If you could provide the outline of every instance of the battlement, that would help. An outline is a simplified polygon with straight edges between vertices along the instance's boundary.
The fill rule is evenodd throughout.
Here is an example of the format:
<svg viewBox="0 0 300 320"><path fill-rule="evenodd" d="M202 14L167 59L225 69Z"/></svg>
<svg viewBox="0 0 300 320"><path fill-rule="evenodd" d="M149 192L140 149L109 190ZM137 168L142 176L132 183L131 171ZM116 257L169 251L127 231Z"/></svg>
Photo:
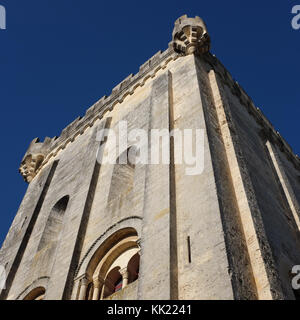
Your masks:
<svg viewBox="0 0 300 320"><path fill-rule="evenodd" d="M92 127L96 120L102 118L107 111L112 110L117 103L122 103L127 95L132 95L137 87L143 86L146 80L155 76L156 72L165 67L171 61L178 58L178 54L173 49L172 43L170 43L168 49L163 52L159 51L152 57L142 65L141 65L137 74L131 74L122 81L114 88L109 96L104 96L88 109L83 117L76 118L73 122L63 129L59 137L50 138L46 138L44 142L40 142L38 138L34 139L31 143L22 161L19 171L27 182L30 182L39 170L48 162L51 157L55 156L61 150L65 148L67 144L73 141L78 135L82 134L88 127Z"/></svg>
<svg viewBox="0 0 300 320"><path fill-rule="evenodd" d="M140 67L137 74L131 74L113 88L110 94L103 97L60 132L60 136L41 141L37 138L31 142L22 161L20 171L30 185L25 195L0 251L0 263L5 269L5 286L0 292L1 300L145 300L287 300L297 299L299 295L291 286L291 273L300 260L299 243L296 239L300 229L300 163L290 147L217 58L202 45L209 45L206 28L201 19L182 16L176 22L172 41L164 52L160 51ZM179 135L162 141L161 133L175 129ZM110 137L101 142L99 134L102 129L112 130ZM138 154L131 149L133 140L144 148ZM126 166L115 160L119 158L119 153L125 154ZM127 123L125 131L119 125L123 120Z"/></svg>
<svg viewBox="0 0 300 320"><path fill-rule="evenodd" d="M59 137L47 138L42 142L37 138L32 141L23 159L19 170L26 182L30 182L40 169L54 156L61 150L65 149L68 143L72 142L88 128L93 126L96 120L103 118L106 112L111 111L117 103L122 103L126 96L133 94L136 88L144 85L149 78L153 78L158 71L165 68L170 61L173 61L182 56L191 54L200 55L209 63L225 84L229 86L234 94L239 98L241 102L265 129L271 139L279 144L281 148L288 156L295 166L300 167L299 157L293 153L292 149L274 128L273 126L260 110L256 107L251 99L239 84L235 81L227 70L219 60L209 52L210 48L210 38L208 34L206 26L202 19L198 17L189 18L185 15L176 20L174 29L172 35L172 40L165 51L159 51L143 64L139 67L139 72L135 74L131 74L113 88L109 96L104 96L88 109L83 117L79 117L66 127L62 131Z"/></svg>

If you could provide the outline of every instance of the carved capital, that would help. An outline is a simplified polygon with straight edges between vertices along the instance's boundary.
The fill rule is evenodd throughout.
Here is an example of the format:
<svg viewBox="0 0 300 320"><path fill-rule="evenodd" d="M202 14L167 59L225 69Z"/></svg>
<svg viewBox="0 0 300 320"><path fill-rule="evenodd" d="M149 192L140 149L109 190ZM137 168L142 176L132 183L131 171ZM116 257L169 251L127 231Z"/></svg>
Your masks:
<svg viewBox="0 0 300 320"><path fill-rule="evenodd" d="M89 279L88 281L87 277L84 276L81 280L80 282L82 287L83 286L87 287L89 283Z"/></svg>
<svg viewBox="0 0 300 320"><path fill-rule="evenodd" d="M205 53L210 50L210 38L207 32L206 26L202 19L197 16L194 18L188 18L186 14L176 20L175 25L172 36L173 36L173 46L175 51L182 54L186 55L193 54L200 55Z"/></svg>
<svg viewBox="0 0 300 320"><path fill-rule="evenodd" d="M125 266L125 268L119 270L119 272L122 276L124 280L124 278L128 279L129 273L128 274L128 270Z"/></svg>
<svg viewBox="0 0 300 320"><path fill-rule="evenodd" d="M94 279L93 278L93 282L94 288L98 288L102 287L103 283L104 285L104 280L102 278L98 278L98 277Z"/></svg>

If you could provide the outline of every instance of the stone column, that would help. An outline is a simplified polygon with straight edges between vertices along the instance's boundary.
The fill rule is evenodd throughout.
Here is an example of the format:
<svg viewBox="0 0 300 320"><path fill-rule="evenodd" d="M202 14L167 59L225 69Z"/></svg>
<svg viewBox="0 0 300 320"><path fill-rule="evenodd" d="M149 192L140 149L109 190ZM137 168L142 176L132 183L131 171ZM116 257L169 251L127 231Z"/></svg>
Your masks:
<svg viewBox="0 0 300 320"><path fill-rule="evenodd" d="M94 279L93 283L94 287L93 296L92 300L99 300L100 292L104 282L102 279Z"/></svg>
<svg viewBox="0 0 300 320"><path fill-rule="evenodd" d="M119 271L122 276L122 289L124 289L128 284L129 273L126 267L120 270Z"/></svg>
<svg viewBox="0 0 300 320"><path fill-rule="evenodd" d="M85 300L88 284L88 279L85 277L81 279L80 284L80 288L79 299L77 300Z"/></svg>
<svg viewBox="0 0 300 320"><path fill-rule="evenodd" d="M105 282L102 287L100 296L100 300L103 300L104 296L105 286Z"/></svg>

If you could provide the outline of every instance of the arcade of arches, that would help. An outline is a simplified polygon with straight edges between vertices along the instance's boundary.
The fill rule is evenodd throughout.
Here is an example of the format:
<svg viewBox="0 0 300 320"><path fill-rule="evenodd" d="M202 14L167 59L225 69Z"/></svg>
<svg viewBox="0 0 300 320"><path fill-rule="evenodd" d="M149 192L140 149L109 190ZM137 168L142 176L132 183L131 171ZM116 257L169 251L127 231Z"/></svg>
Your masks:
<svg viewBox="0 0 300 320"><path fill-rule="evenodd" d="M85 274L79 278L79 283L77 295L77 299L82 300L101 300L107 298L116 292L122 290L127 286L137 280L139 276L140 250L138 243L138 237L136 231L131 228L125 228L115 233L104 242L97 250L89 263Z"/></svg>

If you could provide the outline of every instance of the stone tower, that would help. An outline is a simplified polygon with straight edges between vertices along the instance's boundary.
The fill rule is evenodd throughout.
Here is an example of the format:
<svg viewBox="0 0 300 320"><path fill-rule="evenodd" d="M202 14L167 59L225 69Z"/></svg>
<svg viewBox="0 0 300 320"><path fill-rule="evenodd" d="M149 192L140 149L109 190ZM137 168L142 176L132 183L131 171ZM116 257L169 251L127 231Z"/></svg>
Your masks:
<svg viewBox="0 0 300 320"><path fill-rule="evenodd" d="M210 39L205 24L199 17L191 18L183 16L176 21L171 41L166 51L159 52L141 66L137 75L130 75L113 89L110 96L105 96L88 109L84 117L77 119L62 131L60 137L33 140L21 163L20 172L29 185L26 193L0 252L0 265L5 266L7 276L6 287L1 293L1 299L49 300L54 299L95 300L112 299L295 299L300 295L291 287L292 267L300 263L299 213L300 189L300 161L288 145L215 56L210 53ZM139 162L121 161L111 164L100 161L108 152L108 140L98 136L105 128L123 137L119 125L126 122L129 130L140 129L149 134L153 128L166 131L192 129L193 139L197 128L203 132L203 169L200 174L186 175L187 163L175 163L175 137L169 136L168 144L160 145L160 151L168 150L169 163L145 164ZM119 150L118 158L129 159L129 154L139 154L133 143L125 150Z"/></svg>

